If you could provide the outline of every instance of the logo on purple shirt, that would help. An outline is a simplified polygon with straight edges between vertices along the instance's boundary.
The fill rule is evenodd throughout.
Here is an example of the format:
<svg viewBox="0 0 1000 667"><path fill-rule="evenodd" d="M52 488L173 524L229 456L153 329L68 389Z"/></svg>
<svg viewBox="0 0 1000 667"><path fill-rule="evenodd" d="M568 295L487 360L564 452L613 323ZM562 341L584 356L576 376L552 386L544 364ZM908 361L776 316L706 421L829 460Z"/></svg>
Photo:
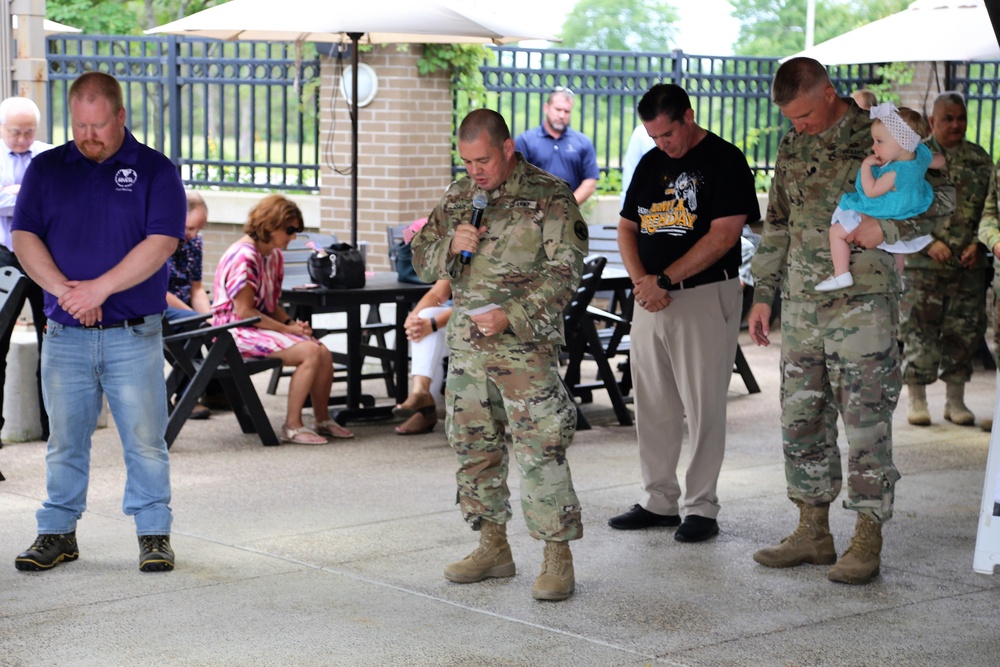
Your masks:
<svg viewBox="0 0 1000 667"><path fill-rule="evenodd" d="M135 184L137 177L135 170L131 169L119 169L115 176L115 181L119 190L131 191L131 186Z"/></svg>

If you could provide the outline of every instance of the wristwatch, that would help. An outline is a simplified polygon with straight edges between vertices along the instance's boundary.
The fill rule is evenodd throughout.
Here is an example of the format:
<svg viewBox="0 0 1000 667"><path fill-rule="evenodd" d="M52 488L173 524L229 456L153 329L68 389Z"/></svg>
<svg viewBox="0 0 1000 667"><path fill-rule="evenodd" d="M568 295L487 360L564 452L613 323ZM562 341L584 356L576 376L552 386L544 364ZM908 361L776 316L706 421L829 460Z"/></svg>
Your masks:
<svg viewBox="0 0 1000 667"><path fill-rule="evenodd" d="M666 291L670 291L672 289L673 285L669 277L665 274L662 273L657 276L656 281L657 286L662 289Z"/></svg>

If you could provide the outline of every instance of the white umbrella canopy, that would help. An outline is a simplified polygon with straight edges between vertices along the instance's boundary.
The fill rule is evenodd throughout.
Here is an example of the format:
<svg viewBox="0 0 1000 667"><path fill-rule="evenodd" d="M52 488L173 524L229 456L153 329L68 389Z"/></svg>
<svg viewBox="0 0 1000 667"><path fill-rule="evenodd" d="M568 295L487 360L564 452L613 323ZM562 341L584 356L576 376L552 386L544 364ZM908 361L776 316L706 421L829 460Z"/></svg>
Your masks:
<svg viewBox="0 0 1000 667"><path fill-rule="evenodd" d="M983 0L917 0L904 10L846 33L788 57L809 56L826 65L840 65L889 62L940 61L971 61L1000 59L1000 48Z"/></svg>
<svg viewBox="0 0 1000 667"><path fill-rule="evenodd" d="M232 0L175 21L147 30L146 34L176 34L226 40L303 41L314 42L352 42L353 72L358 70L358 45L362 39L370 43L505 43L531 39L558 41L554 38L502 18L482 1L475 0L356 0ZM358 77L352 75L351 115L352 121L351 245L357 245L357 187Z"/></svg>
<svg viewBox="0 0 1000 667"><path fill-rule="evenodd" d="M43 26L44 34L47 36L55 34L72 33L82 33L81 29L54 21L47 19L43 19ZM12 29L18 30L18 15L12 15Z"/></svg>
<svg viewBox="0 0 1000 667"><path fill-rule="evenodd" d="M295 0L232 0L181 19L147 30L147 34L181 34L226 40L259 40L333 42L347 41L350 33L359 33L369 43L505 43L529 39L554 39L499 15L483 3L467 0L461 3L444 0L371 0L367 1Z"/></svg>

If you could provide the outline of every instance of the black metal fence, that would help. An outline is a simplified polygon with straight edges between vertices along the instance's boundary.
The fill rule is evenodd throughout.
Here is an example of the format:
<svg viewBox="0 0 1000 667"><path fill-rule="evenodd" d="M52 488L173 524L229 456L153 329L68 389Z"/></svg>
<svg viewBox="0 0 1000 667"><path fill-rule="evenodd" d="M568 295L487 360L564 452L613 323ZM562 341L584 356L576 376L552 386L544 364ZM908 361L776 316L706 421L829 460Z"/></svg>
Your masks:
<svg viewBox="0 0 1000 667"><path fill-rule="evenodd" d="M111 73L123 83L128 127L141 141L160 150L179 166L185 183L199 186L250 187L317 192L319 187L319 94L320 61L313 51L308 57L293 44L273 42L229 42L171 36L138 37L73 35L48 37L49 101L50 138L58 143L70 137L67 104L69 83L83 72L93 70Z"/></svg>
<svg viewBox="0 0 1000 667"><path fill-rule="evenodd" d="M613 190L632 129L640 122L634 109L642 95L655 83L675 83L688 91L698 123L742 149L761 181L772 172L778 140L787 125L770 99L770 82L779 63L777 59L691 55L678 51L667 53L639 53L509 47L498 47L495 64L487 63L481 68L490 98L488 105L506 116L514 136L542 122L542 105L549 92L558 85L572 89L575 95L572 125L593 140L607 190ZM834 81L844 94L878 81L875 64L831 69Z"/></svg>
<svg viewBox="0 0 1000 667"><path fill-rule="evenodd" d="M273 42L228 42L171 36L146 37L62 35L48 37L49 125L52 141L63 141L70 136L66 102L69 83L83 71L96 70L114 74L124 85L129 128L144 142L167 154L181 168L183 180L190 185L318 191L321 143L319 135L320 93L320 61L312 47ZM489 97L487 104L506 116L514 135L541 123L543 98L556 86L568 87L576 93L572 124L595 142L604 191L616 191L622 158L633 129L639 122L634 108L642 94L656 82L673 82L687 89L699 124L743 149L762 186L772 171L777 144L787 125L770 100L770 82L778 65L777 59L691 55L682 52L642 53L510 47L496 47L494 59L481 67ZM948 78L969 100L970 136L996 157L997 95L1000 62L949 63ZM876 65L832 67L832 77L842 93L879 81Z"/></svg>

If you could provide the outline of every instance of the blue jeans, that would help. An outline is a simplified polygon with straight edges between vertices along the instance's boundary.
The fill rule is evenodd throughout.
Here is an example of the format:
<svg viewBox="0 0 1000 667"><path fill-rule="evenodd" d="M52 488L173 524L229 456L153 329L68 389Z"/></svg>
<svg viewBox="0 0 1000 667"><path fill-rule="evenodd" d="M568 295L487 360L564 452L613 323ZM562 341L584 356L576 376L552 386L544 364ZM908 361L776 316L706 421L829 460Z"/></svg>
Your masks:
<svg viewBox="0 0 1000 667"><path fill-rule="evenodd" d="M42 378L44 398L50 417L51 430L46 458L48 498L36 515L39 534L60 534L73 531L85 508L89 478L91 437L96 428L102 402L102 393L106 395L122 444L127 475L123 501L123 513L134 516L138 535L168 535L171 527L169 461L165 435L167 412L161 326L161 314L146 316L142 324L102 330L65 326L48 319L42 351Z"/></svg>

